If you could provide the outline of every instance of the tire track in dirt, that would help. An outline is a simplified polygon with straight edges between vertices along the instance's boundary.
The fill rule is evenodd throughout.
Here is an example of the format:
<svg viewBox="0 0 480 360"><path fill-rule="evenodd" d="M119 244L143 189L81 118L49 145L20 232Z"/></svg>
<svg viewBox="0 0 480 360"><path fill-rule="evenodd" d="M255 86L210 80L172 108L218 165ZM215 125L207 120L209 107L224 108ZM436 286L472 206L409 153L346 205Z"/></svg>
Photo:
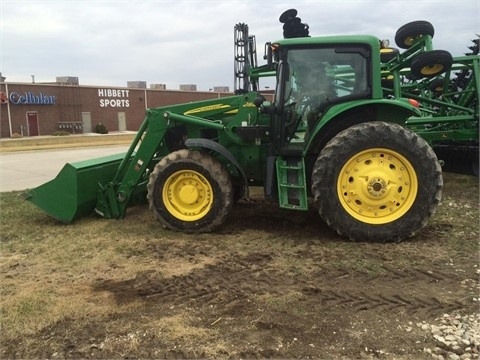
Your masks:
<svg viewBox="0 0 480 360"><path fill-rule="evenodd" d="M387 295L362 293L354 294L346 291L322 290L315 288L308 287L303 289L303 292L308 295L318 297L325 307L341 307L339 306L349 307L354 313L359 312L378 309L389 311L395 310L399 311L403 311L409 314L426 313L424 314L433 315L460 309L466 305L461 302L457 301L446 303L434 297L422 299L415 297L410 297L405 294L391 294Z"/></svg>
<svg viewBox="0 0 480 360"><path fill-rule="evenodd" d="M455 274L451 273L447 273L436 270L435 271L431 270L419 269L415 268L407 269L402 269L400 270L384 265L380 267L395 278L398 279L417 281L421 279L433 281L450 281L459 282L459 277Z"/></svg>
<svg viewBox="0 0 480 360"><path fill-rule="evenodd" d="M213 265L207 265L204 269L198 270L186 276L177 276L167 279L159 279L155 274L145 282L135 286L136 295L145 299L160 299L164 302L171 302L175 305L200 301L203 306L219 303L225 305L235 301L263 294L267 292L271 293L273 289L279 286L279 279L265 270L265 266L271 259L270 254L252 254L244 258L233 258L220 261Z"/></svg>
<svg viewBox="0 0 480 360"><path fill-rule="evenodd" d="M435 315L460 309L468 306L460 296L443 296L449 286L453 289L458 289L458 284L465 278L453 273L448 273L435 270L427 270L419 268L397 269L383 264L378 271L363 271L344 269L324 270L317 272L315 280L302 290L304 294L318 298L325 307L347 307L356 312L380 309L388 311L401 311L410 314L422 313L428 315ZM365 284L364 291L352 290L357 289L359 283ZM382 293L377 292L377 284L382 284L381 289ZM387 288L384 284L390 284Z"/></svg>
<svg viewBox="0 0 480 360"><path fill-rule="evenodd" d="M400 311L412 314L423 313L427 315L433 315L460 309L467 305L460 300L440 298L444 287L449 284L454 285L459 283L461 279L456 274L415 268L401 270L385 266L381 267L382 273L342 269L331 269L324 267L310 275L285 276L281 270L268 264L273 260L273 254L263 253L254 253L243 257L237 256L230 256L187 275L165 278L159 273L155 271L139 274L133 279L122 282L105 282L97 285L96 289L111 291L122 302L137 298L175 306L184 305L201 307L218 306L225 307L243 300L250 300L262 295L280 295L295 291L301 293L310 301L321 303L323 308L348 307L352 312L371 311L379 309L390 311ZM410 291L409 288L429 288L428 294L440 294L437 296L426 296ZM392 284L380 293L376 290L375 281ZM373 285L369 289L353 290L358 287L348 285L362 283Z"/></svg>

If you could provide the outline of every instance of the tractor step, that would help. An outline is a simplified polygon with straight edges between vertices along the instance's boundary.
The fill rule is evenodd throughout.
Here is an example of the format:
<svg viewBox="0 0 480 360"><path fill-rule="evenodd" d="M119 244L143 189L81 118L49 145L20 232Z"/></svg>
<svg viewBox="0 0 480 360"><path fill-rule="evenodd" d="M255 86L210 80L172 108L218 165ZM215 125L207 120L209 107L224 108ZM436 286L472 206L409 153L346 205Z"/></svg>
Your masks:
<svg viewBox="0 0 480 360"><path fill-rule="evenodd" d="M276 165L278 188L279 206L283 208L299 210L308 210L306 182L304 160L300 157L286 157L284 158L277 158Z"/></svg>

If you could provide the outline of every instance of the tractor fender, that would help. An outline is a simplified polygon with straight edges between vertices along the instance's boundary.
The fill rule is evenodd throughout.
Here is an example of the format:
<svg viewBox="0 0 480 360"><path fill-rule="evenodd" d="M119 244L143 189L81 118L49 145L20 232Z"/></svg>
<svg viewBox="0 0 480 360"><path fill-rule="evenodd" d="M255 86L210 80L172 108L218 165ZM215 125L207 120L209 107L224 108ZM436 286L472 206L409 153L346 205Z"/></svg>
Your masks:
<svg viewBox="0 0 480 360"><path fill-rule="evenodd" d="M395 122L403 125L408 117L415 116L421 116L421 113L419 109L410 103L409 99L403 98L398 99L392 98L390 99L377 99L359 100L341 103L331 107L328 110L322 118L319 124L321 128L328 122L334 118L353 111L361 110L365 108L371 108L375 111L377 119L369 119L371 122L376 120L380 121Z"/></svg>
<svg viewBox="0 0 480 360"><path fill-rule="evenodd" d="M188 148L194 148L207 149L216 153L220 155L219 159L223 164L226 160L236 168L240 177L242 181L242 194L248 198L248 181L247 177L240 164L237 160L228 149L213 140L200 138L195 138L191 139L187 139L185 142L185 146Z"/></svg>
<svg viewBox="0 0 480 360"><path fill-rule="evenodd" d="M355 124L372 121L382 121L396 123L404 126L408 117L415 116L421 116L420 110L410 103L408 99L367 99L345 102L331 106L316 124L310 128L311 134L307 148L312 152L319 152L328 141L341 131Z"/></svg>

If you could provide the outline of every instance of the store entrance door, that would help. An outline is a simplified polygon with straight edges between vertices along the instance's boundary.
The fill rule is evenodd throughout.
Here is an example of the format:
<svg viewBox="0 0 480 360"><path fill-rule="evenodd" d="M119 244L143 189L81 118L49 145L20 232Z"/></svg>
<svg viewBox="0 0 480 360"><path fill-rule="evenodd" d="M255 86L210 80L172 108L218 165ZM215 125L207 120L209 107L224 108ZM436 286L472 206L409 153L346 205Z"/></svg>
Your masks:
<svg viewBox="0 0 480 360"><path fill-rule="evenodd" d="M84 133L90 133L92 132L91 113L89 112L82 112L82 116L83 130Z"/></svg>
<svg viewBox="0 0 480 360"><path fill-rule="evenodd" d="M126 116L125 112L118 112L118 117L117 115L118 121L118 130L121 131L126 131Z"/></svg>
<svg viewBox="0 0 480 360"><path fill-rule="evenodd" d="M37 112L26 112L27 124L28 136L38 136L39 134L38 114Z"/></svg>

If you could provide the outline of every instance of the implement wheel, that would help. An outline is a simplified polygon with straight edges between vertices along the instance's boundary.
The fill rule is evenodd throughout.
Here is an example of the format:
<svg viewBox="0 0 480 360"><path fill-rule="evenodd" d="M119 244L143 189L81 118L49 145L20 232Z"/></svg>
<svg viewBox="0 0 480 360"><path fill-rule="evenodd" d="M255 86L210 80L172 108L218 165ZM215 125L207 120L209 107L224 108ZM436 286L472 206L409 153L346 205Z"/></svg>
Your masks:
<svg viewBox="0 0 480 360"><path fill-rule="evenodd" d="M395 48L389 47L385 47L387 48L381 48L380 51L381 62L385 63L388 62L393 59L399 54L399 50Z"/></svg>
<svg viewBox="0 0 480 360"><path fill-rule="evenodd" d="M395 37L395 42L397 46L403 49L409 49L417 39L427 35L434 36L434 27L429 21L419 20L405 24L397 30Z"/></svg>
<svg viewBox="0 0 480 360"><path fill-rule="evenodd" d="M156 218L168 229L193 233L209 232L222 224L226 218L233 204L233 192L229 174L217 160L209 155L195 151L182 149L174 152L163 158L155 167L149 178L147 199Z"/></svg>
<svg viewBox="0 0 480 360"><path fill-rule="evenodd" d="M370 122L353 126L341 132L327 144L318 157L313 169L312 180L312 194L320 215L328 224L341 235L356 241L368 241L389 242L400 241L415 234L419 229L423 228L434 213L440 200L443 183L441 168L435 154L429 145L419 136L399 125L380 122Z"/></svg>
<svg viewBox="0 0 480 360"><path fill-rule="evenodd" d="M434 77L449 70L453 63L453 58L451 54L447 51L443 50L433 50L426 52L420 53L413 58L410 66L412 74L420 78L427 77L427 78Z"/></svg>

